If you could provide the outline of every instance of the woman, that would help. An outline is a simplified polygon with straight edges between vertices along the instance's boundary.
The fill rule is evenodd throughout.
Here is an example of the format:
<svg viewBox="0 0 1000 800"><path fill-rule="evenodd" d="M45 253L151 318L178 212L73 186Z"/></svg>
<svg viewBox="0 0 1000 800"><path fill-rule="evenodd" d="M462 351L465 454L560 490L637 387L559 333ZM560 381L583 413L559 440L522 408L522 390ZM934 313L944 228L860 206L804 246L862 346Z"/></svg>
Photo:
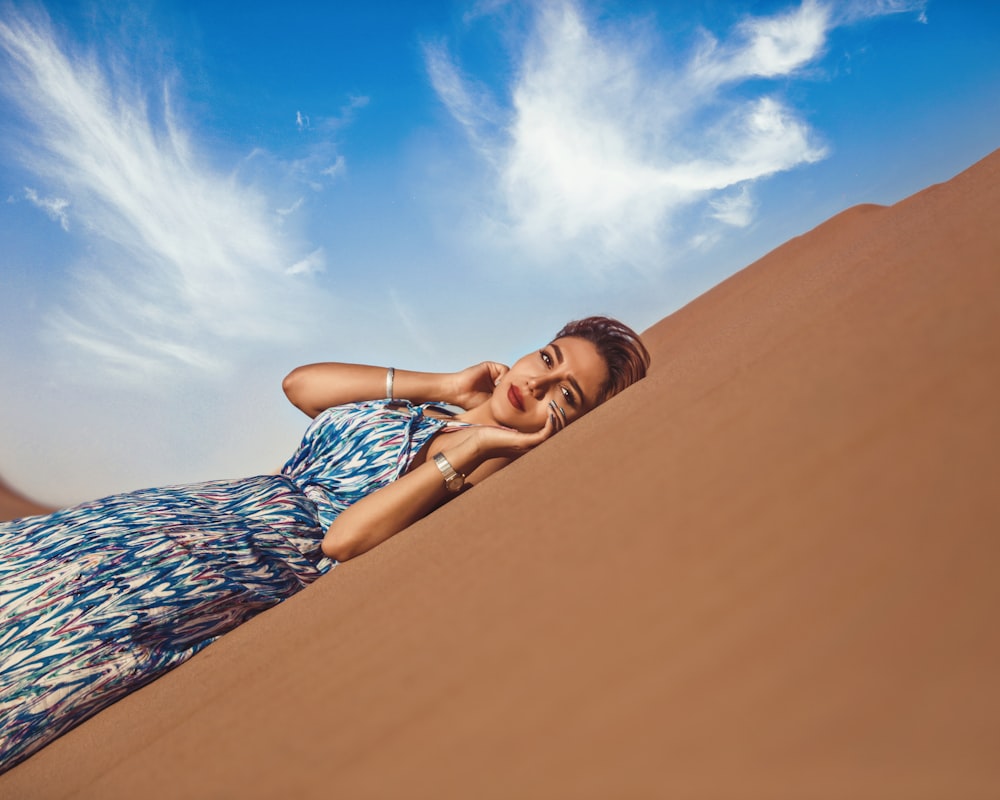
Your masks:
<svg viewBox="0 0 1000 800"><path fill-rule="evenodd" d="M508 367L489 361L453 374L431 374L346 364L315 364L295 369L282 384L291 402L314 419L301 444L279 474L138 491L0 525L0 773L94 713L190 657L216 637L302 588L337 563L373 548L468 487L479 482L644 375L650 356L630 328L606 317L592 317L566 325L547 346ZM466 409L455 416L434 404L441 402Z"/></svg>

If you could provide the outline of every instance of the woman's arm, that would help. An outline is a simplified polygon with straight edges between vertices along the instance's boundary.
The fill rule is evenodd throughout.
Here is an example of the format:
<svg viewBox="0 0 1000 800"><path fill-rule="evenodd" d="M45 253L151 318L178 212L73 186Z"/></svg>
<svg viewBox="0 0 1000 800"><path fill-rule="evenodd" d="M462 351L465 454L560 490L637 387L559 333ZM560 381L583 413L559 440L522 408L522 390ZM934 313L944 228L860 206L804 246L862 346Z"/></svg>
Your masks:
<svg viewBox="0 0 1000 800"><path fill-rule="evenodd" d="M355 364L327 362L300 366L286 376L282 385L288 400L312 418L329 407L347 403L386 398L386 382L387 368ZM451 403L466 409L474 407L488 398L494 384L508 369L505 365L495 362L484 362L456 373L432 373L395 369L393 383L393 397L406 399L416 404L435 401Z"/></svg>
<svg viewBox="0 0 1000 800"><path fill-rule="evenodd" d="M344 561L369 550L385 541L456 495L446 489L442 474L432 458L434 452L441 452L456 471L467 476L467 482L477 483L546 439L557 429L555 421L551 416L545 427L537 433L524 434L510 429L479 426L462 431L439 434L432 443L425 461L392 483L366 496L343 511L328 528L322 544L324 554L339 561ZM433 445L440 443L444 446L435 450Z"/></svg>

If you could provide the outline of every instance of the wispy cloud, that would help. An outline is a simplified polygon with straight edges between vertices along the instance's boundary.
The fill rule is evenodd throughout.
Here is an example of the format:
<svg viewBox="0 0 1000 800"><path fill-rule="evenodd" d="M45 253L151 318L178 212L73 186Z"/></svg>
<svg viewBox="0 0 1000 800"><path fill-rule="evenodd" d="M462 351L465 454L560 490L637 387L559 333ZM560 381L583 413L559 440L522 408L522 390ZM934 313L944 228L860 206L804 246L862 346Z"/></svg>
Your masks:
<svg viewBox="0 0 1000 800"><path fill-rule="evenodd" d="M306 256L292 265L287 269L287 273L291 275L311 274L321 272L325 269L325 253L323 248L318 248Z"/></svg>
<svg viewBox="0 0 1000 800"><path fill-rule="evenodd" d="M296 111L296 127L300 133L310 132L309 146L306 154L289 164L288 172L317 192L322 191L329 183L343 176L347 170L347 159L338 150L336 134L353 123L359 112L369 104L369 97L362 95L350 95L335 113L330 115L311 117L300 111Z"/></svg>
<svg viewBox="0 0 1000 800"><path fill-rule="evenodd" d="M346 169L346 160L342 154L338 154L331 165L321 170L320 173L332 179L335 179L345 173Z"/></svg>
<svg viewBox="0 0 1000 800"><path fill-rule="evenodd" d="M747 185L743 185L736 193L729 195L722 195L710 200L709 204L713 210L712 217L729 225L737 227L746 227L753 220L754 204Z"/></svg>
<svg viewBox="0 0 1000 800"><path fill-rule="evenodd" d="M425 65L434 90L456 120L464 129L470 140L482 156L494 163L497 155L504 149L497 139L497 129L505 124L509 116L494 100L490 90L466 76L462 75L443 42L427 42L424 47Z"/></svg>
<svg viewBox="0 0 1000 800"><path fill-rule="evenodd" d="M278 208L275 212L281 217L287 217L297 212L304 205L305 199L304 197L298 197L291 205L283 208Z"/></svg>
<svg viewBox="0 0 1000 800"><path fill-rule="evenodd" d="M463 14L463 21L467 24L472 22L481 17L488 16L495 14L511 4L512 0L477 0L468 11Z"/></svg>
<svg viewBox="0 0 1000 800"><path fill-rule="evenodd" d="M688 72L690 80L706 89L714 89L722 85L755 77L770 78L792 74L816 58L822 51L830 25L830 13L826 6L810 0L804 0L799 8L770 17L745 19L738 25L728 41L721 43L713 36L705 33L705 43L696 56Z"/></svg>
<svg viewBox="0 0 1000 800"><path fill-rule="evenodd" d="M895 14L915 14L918 22L926 22L926 9L930 0L842 0L842 2L830 3L830 11L833 23L837 25L845 25L868 19Z"/></svg>
<svg viewBox="0 0 1000 800"><path fill-rule="evenodd" d="M50 331L58 341L72 344L119 373L140 379L152 372L182 367L219 369L242 342L293 337L295 310L307 293L301 279L288 277L316 258L302 255L304 248L283 238L281 219L261 192L206 163L171 106L166 79L143 85L117 51L100 60L95 53L82 54L58 38L49 20L39 13L29 17L11 11L0 24L0 56L5 61L3 87L27 134L20 137L19 154L28 169L66 200L45 200L33 189L27 197L74 232L93 255L86 262L74 265L62 290L63 305L49 315Z"/></svg>
<svg viewBox="0 0 1000 800"><path fill-rule="evenodd" d="M660 53L642 21L616 30L590 23L571 0L549 0L538 7L508 88L492 91L465 75L442 42L427 43L423 51L431 85L490 169L496 188L490 220L540 264L587 263L601 270L623 264L647 267L669 264L670 252L714 238L705 231L674 230L679 215L703 206L703 225L751 225L754 208L748 188L754 181L825 158L829 148L778 90L760 81L795 76L818 62L832 27L857 19L919 8L921 4L897 2L851 3L834 12L829 5L809 0L785 12L766 17L746 17L721 40L704 31L687 62L678 67Z"/></svg>
<svg viewBox="0 0 1000 800"><path fill-rule="evenodd" d="M338 110L336 114L318 118L317 127L324 132L336 131L353 123L359 111L369 105L370 97L363 95L350 95L347 100Z"/></svg>
<svg viewBox="0 0 1000 800"><path fill-rule="evenodd" d="M30 187L25 187L24 192L27 200L41 209L51 218L59 223L65 231L69 232L69 224L67 210L71 203L64 198L54 197L40 197L37 191Z"/></svg>

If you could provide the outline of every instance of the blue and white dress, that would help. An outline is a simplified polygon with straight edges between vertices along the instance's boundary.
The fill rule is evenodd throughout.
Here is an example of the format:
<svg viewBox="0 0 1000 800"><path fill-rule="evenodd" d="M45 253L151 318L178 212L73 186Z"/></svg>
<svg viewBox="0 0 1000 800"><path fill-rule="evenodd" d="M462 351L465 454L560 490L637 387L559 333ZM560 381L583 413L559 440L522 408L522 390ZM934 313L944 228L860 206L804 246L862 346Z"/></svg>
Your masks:
<svg viewBox="0 0 1000 800"><path fill-rule="evenodd" d="M425 413L427 407L383 400L332 407L316 417L280 474L145 490L112 496L46 515L0 523L0 773L134 689L181 663L222 634L303 588L336 564L319 550L323 534L334 518L351 503L403 475L420 449L441 429L465 424Z"/></svg>

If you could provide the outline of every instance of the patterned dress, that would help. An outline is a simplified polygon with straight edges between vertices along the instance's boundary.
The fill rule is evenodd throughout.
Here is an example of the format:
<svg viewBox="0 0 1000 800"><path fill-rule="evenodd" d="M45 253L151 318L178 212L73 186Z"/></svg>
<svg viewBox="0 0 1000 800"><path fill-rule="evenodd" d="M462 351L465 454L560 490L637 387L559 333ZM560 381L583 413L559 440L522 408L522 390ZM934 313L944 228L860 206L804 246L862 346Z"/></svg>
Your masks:
<svg viewBox="0 0 1000 800"><path fill-rule="evenodd" d="M403 475L420 449L441 429L464 424L424 413L427 407L382 400L330 408L316 417L281 474L146 490L113 496L50 514L0 523L0 773L93 714L191 657L215 638L308 585L335 564L319 550L324 531L340 511L358 499Z"/></svg>

